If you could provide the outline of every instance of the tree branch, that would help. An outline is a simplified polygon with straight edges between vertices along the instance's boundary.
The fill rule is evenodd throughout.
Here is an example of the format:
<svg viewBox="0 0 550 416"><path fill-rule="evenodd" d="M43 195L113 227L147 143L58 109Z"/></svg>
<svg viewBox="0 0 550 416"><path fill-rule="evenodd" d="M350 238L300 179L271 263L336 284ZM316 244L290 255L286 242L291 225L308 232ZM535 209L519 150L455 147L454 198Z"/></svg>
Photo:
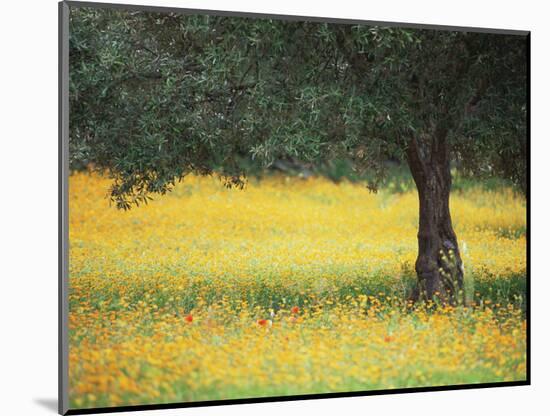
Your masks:
<svg viewBox="0 0 550 416"><path fill-rule="evenodd" d="M481 79L478 84L478 86L474 94L468 101L465 105L464 110L464 116L467 116L475 112L477 104L480 102L488 88L489 84L486 79Z"/></svg>
<svg viewBox="0 0 550 416"><path fill-rule="evenodd" d="M409 141L406 150L407 159L408 163L411 173L419 191L424 188L426 181L427 174L426 173L426 165L421 154L420 148L417 139L413 136Z"/></svg>

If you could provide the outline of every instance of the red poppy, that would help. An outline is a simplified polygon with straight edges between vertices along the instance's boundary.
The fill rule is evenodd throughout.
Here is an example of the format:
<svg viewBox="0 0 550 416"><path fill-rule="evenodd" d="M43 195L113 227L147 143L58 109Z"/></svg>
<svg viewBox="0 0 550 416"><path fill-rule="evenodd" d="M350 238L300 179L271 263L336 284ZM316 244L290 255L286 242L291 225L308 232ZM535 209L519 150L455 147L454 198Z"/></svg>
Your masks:
<svg viewBox="0 0 550 416"><path fill-rule="evenodd" d="M291 308L291 313L295 314L299 313L299 307L295 306Z"/></svg>
<svg viewBox="0 0 550 416"><path fill-rule="evenodd" d="M266 319L261 319L256 322L261 326L267 326L268 322Z"/></svg>
<svg viewBox="0 0 550 416"><path fill-rule="evenodd" d="M184 319L186 322L191 323L193 321L193 317L190 313L189 315L187 315Z"/></svg>

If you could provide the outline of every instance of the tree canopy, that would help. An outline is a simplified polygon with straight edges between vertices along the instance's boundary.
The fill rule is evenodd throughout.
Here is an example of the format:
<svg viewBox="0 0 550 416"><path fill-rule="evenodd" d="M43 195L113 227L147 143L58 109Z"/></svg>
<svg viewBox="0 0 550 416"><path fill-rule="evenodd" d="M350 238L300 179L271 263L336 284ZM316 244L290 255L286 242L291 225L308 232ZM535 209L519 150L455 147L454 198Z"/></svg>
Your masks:
<svg viewBox="0 0 550 416"><path fill-rule="evenodd" d="M279 158L293 157L316 165L334 159L348 159L358 171L373 171L376 179L383 176L385 159L407 160L407 149L413 140L421 156L429 157L443 136L455 166L466 174L502 176L526 190L527 108L527 37L514 35L294 21L72 7L70 21L70 161L73 169L89 166L109 172L114 181L110 198L122 209L145 202L151 194L168 192L175 182L190 173L207 174L218 172L229 184L240 185L251 164L269 165Z"/></svg>

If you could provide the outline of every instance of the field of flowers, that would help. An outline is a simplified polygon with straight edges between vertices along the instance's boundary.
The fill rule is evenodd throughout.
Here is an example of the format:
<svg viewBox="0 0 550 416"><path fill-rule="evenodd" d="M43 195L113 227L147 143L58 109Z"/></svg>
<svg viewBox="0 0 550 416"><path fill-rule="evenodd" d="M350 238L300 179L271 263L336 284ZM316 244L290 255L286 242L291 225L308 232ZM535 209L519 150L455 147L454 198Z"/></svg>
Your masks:
<svg viewBox="0 0 550 416"><path fill-rule="evenodd" d="M206 400L519 380L526 378L525 300L526 248L526 201L504 186L493 190L475 186L452 194L451 208L466 270L467 307L431 309L405 301L414 281L418 204L415 191L370 193L365 187L345 181L339 184L320 178L305 179L276 176L249 182L245 190L226 189L216 177L188 177L171 192L147 205L123 213L108 205L109 179L81 172L70 176L70 317L70 406L77 408Z"/></svg>

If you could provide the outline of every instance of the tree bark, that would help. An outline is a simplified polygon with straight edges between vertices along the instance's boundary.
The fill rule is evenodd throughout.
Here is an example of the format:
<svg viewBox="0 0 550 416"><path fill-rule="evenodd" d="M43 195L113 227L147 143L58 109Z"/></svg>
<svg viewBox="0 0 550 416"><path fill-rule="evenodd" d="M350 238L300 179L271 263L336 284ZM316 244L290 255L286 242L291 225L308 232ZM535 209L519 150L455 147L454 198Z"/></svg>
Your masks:
<svg viewBox="0 0 550 416"><path fill-rule="evenodd" d="M413 300L433 300L437 299L444 304L456 304L464 302L464 276L463 267L456 235L453 229L449 206L449 200L452 181L450 167L449 150L446 141L446 131L436 130L432 138L421 143L415 138L410 140L407 151L407 161L418 190L419 202L418 255L415 265L418 280L417 285L412 295Z"/></svg>

